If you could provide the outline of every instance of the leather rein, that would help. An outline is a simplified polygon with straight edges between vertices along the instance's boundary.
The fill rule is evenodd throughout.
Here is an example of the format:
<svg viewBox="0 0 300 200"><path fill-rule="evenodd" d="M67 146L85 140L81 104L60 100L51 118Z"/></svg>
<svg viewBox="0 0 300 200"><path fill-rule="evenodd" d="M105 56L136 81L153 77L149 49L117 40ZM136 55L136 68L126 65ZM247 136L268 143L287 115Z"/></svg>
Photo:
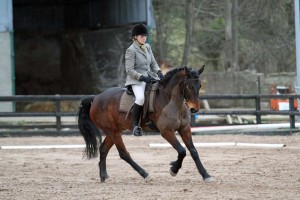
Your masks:
<svg viewBox="0 0 300 200"><path fill-rule="evenodd" d="M163 89L160 84L159 88L158 86L158 89L170 95L171 96L175 97L176 99L180 99L181 101L186 102L185 92L186 84L187 81L191 81L200 80L198 79L185 79L187 80L183 81L183 87L184 85L183 90L182 92L183 96L184 97L180 98L176 95L172 94L172 90L171 92L166 90L167 89Z"/></svg>

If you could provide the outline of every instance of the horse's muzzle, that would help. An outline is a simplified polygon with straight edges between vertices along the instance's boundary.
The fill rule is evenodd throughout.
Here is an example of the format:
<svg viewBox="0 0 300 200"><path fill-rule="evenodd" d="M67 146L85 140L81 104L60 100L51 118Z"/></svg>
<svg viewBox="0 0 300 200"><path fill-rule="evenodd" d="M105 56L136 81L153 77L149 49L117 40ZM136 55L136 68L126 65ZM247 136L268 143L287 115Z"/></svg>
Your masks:
<svg viewBox="0 0 300 200"><path fill-rule="evenodd" d="M199 101L189 101L191 102L187 102L188 107L190 108L190 112L193 114L197 112L198 112L198 111L200 108Z"/></svg>
<svg viewBox="0 0 300 200"><path fill-rule="evenodd" d="M194 114L198 112L199 111L194 108L191 108L190 111L193 115Z"/></svg>

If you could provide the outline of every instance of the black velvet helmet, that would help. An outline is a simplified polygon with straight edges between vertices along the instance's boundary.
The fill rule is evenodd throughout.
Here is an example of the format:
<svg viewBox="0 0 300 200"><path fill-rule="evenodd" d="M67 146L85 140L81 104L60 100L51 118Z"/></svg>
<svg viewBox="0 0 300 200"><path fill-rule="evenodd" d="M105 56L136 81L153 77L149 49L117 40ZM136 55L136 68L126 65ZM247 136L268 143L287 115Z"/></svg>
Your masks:
<svg viewBox="0 0 300 200"><path fill-rule="evenodd" d="M142 24L138 24L134 26L132 30L132 37L138 35L148 35L148 30L146 25Z"/></svg>

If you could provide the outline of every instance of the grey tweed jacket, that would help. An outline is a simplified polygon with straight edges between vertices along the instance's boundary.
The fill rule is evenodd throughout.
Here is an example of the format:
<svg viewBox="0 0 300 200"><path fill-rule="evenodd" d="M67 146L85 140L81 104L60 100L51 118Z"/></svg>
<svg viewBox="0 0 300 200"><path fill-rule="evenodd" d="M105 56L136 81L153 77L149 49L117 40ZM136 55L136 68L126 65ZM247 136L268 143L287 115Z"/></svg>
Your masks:
<svg viewBox="0 0 300 200"><path fill-rule="evenodd" d="M147 76L149 75L158 80L157 73L160 69L153 55L150 45L146 43L146 47L145 52L139 47L139 45L134 42L133 43L126 51L125 58L125 68L127 75L125 86L137 84L138 85L142 84L139 80L139 79L141 75Z"/></svg>

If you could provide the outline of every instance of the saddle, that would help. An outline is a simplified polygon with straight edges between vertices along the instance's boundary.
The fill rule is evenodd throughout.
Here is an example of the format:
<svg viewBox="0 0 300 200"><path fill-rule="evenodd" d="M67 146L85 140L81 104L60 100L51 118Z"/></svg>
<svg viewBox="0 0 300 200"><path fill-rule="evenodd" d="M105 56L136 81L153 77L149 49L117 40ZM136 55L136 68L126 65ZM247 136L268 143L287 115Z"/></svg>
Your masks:
<svg viewBox="0 0 300 200"><path fill-rule="evenodd" d="M145 100L143 108L143 117L141 118L145 118L147 112L155 112L155 101L157 90L158 90L159 82L154 82L146 85L145 94ZM134 103L135 99L134 94L131 87L127 87L122 96L120 101L119 112L127 113L127 116L130 111Z"/></svg>

